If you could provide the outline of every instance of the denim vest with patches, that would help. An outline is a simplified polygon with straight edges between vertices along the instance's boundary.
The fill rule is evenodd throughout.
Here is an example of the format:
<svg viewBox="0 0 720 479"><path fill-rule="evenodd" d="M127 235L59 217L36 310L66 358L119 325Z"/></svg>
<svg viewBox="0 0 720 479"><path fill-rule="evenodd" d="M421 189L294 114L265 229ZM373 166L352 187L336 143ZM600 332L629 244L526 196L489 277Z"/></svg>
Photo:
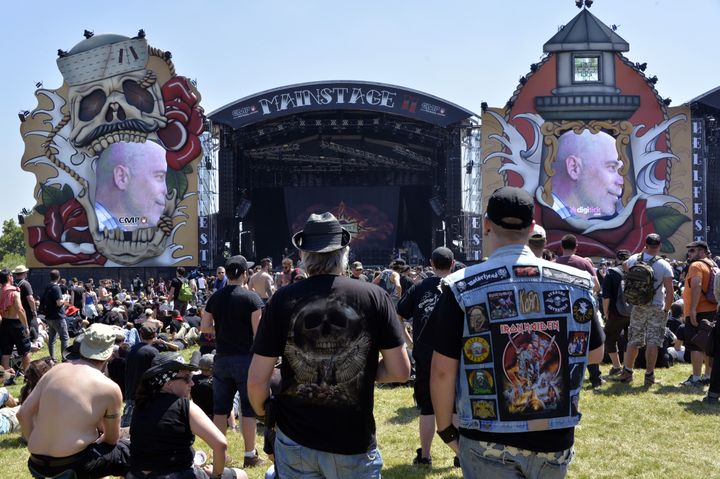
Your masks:
<svg viewBox="0 0 720 479"><path fill-rule="evenodd" d="M580 421L578 402L587 363L591 322L598 309L592 293L593 282L589 273L535 257L530 249L521 245L511 245L497 249L487 261L454 273L444 279L465 314L463 327L462 348L456 392L456 407L460 428L504 433L548 430L575 426Z"/></svg>

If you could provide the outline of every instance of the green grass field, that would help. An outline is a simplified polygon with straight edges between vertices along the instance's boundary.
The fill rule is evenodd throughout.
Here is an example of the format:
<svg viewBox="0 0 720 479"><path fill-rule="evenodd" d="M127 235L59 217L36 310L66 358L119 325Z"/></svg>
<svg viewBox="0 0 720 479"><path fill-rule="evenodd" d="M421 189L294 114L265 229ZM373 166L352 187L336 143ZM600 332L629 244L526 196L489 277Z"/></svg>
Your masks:
<svg viewBox="0 0 720 479"><path fill-rule="evenodd" d="M720 478L720 459L715 450L720 408L699 404L705 390L684 388L678 385L690 372L689 365L679 365L669 369L658 369L656 375L661 384L646 389L642 385L642 373L631 386L609 382L596 390L586 389L581 397L582 422L576 431L576 455L569 472L570 478ZM461 477L460 471L452 467L453 453L436 438L433 444L433 469L422 469L412 466L411 462L419 445L417 434L417 412L414 407L411 387L376 389L375 414L378 429L377 436L385 463L383 474L386 478L417 478L440 479ZM0 477L5 479L30 477L25 466L28 454L17 433L0 437ZM239 432L229 431L230 456L241 463L243 447ZM249 469L248 473L252 479L263 478L265 469ZM20 385L10 387L12 394L18 396ZM208 451L207 447L198 440L196 447Z"/></svg>

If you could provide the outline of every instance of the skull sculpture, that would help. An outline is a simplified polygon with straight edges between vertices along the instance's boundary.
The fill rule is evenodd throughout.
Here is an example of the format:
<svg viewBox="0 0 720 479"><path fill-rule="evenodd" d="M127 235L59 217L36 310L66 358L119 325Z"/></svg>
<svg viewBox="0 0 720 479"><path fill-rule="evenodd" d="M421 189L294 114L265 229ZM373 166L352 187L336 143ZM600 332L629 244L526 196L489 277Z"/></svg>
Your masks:
<svg viewBox="0 0 720 479"><path fill-rule="evenodd" d="M148 134L166 126L167 122L164 116L159 86L154 80L154 75L148 70L139 70L133 72L76 86L69 87L69 101L72 114L72 128L69 139L78 148L90 147L91 151L99 153L110 144L117 141L136 142L144 141Z"/></svg>

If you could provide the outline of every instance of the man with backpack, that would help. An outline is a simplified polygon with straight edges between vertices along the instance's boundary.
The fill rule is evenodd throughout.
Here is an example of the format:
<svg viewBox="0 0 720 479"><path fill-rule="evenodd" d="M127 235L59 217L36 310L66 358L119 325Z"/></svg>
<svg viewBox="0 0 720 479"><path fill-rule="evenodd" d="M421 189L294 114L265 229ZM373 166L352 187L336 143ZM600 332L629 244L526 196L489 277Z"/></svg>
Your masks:
<svg viewBox="0 0 720 479"><path fill-rule="evenodd" d="M192 297L192 291L189 282L185 277L186 271L184 267L181 266L176 269L176 277L171 280L170 285L170 290L168 296L172 297L174 302L174 309L178 310L182 316L186 313L188 304Z"/></svg>
<svg viewBox="0 0 720 479"><path fill-rule="evenodd" d="M708 257L709 249L706 241L694 241L687 245L689 267L685 279L685 287L683 294L685 325L684 334L686 350L691 350L692 375L681 385L695 387L702 387L705 383L709 383L709 378L703 378L701 374L703 364L706 360L706 353L691 340L700 330L702 322L714 322L717 306L717 301L714 297L713 286L714 274L717 270L717 265Z"/></svg>
<svg viewBox="0 0 720 479"><path fill-rule="evenodd" d="M602 284L602 300L605 313L605 324L604 329L606 337L605 342L605 350L608 354L612 362L612 366L609 372L609 376L618 376L622 371L622 364L619 357L619 350L625 347L619 345L624 332L624 342L627 342L631 306L627 304L623 293L624 279L624 271L622 265L630 256L630 251L622 249L616 252L615 266L608 268Z"/></svg>
<svg viewBox="0 0 720 479"><path fill-rule="evenodd" d="M661 236L655 233L646 236L644 251L632 256L624 263L625 271L625 280L624 293L626 301L633 306L630 316L628 344L624 359L624 369L618 378L619 382L630 383L633 379L633 367L640 348L646 345L646 371L644 383L646 387L655 383L654 371L659 347L663 344L667 314L673 302L673 273L671 265L659 256L661 245Z"/></svg>

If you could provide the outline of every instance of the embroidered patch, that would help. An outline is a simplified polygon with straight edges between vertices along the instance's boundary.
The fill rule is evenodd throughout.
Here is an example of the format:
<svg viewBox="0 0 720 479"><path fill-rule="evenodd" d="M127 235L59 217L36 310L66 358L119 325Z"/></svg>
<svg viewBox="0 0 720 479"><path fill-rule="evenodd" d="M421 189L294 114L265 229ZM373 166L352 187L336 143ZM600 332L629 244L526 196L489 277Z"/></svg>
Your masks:
<svg viewBox="0 0 720 479"><path fill-rule="evenodd" d="M487 309L485 303L477 305L470 308L467 313L468 331L469 329L470 334L474 334L479 333L487 329Z"/></svg>
<svg viewBox="0 0 720 479"><path fill-rule="evenodd" d="M572 307L573 315L574 319L579 323L585 323L591 320L594 314L594 309L592 305L591 301L585 298L580 298L574 302Z"/></svg>
<svg viewBox="0 0 720 479"><path fill-rule="evenodd" d="M518 315L515 299L514 291L496 291L487 294L489 309L490 319L493 320L507 319Z"/></svg>
<svg viewBox="0 0 720 479"><path fill-rule="evenodd" d="M570 335L568 347L568 354L572 356L584 356L587 350L588 342L588 338L589 334L586 332L579 332L571 332Z"/></svg>
<svg viewBox="0 0 720 479"><path fill-rule="evenodd" d="M536 266L513 266L512 269L515 276L519 278L524 277L540 277L540 269Z"/></svg>
<svg viewBox="0 0 720 479"><path fill-rule="evenodd" d="M466 362L475 364L484 362L489 358L490 348L488 340L483 337L478 336L476 337L471 337L466 339L464 345L463 350L466 360Z"/></svg>
<svg viewBox="0 0 720 479"><path fill-rule="evenodd" d="M545 267L543 270L543 277L549 279L557 281L571 284L583 287L587 289L591 289L592 285L590 280L579 276L573 275L564 271L559 270Z"/></svg>
<svg viewBox="0 0 720 479"><path fill-rule="evenodd" d="M569 291L563 290L555 290L551 291L547 291L543 292L545 314L562 314L570 312L570 302Z"/></svg>
<svg viewBox="0 0 720 479"><path fill-rule="evenodd" d="M497 417L496 406L495 401L489 400L471 400L472 414L474 418L479 419L486 419L484 420L494 419Z"/></svg>
<svg viewBox="0 0 720 479"><path fill-rule="evenodd" d="M508 269L505 266L485 271L476 275L464 278L464 289L460 289L460 283L457 288L461 291L475 289L481 286L505 280L510 276Z"/></svg>
<svg viewBox="0 0 720 479"><path fill-rule="evenodd" d="M521 313L525 314L534 313L540 313L540 301L538 293L535 291L531 290L519 289L519 304Z"/></svg>
<svg viewBox="0 0 720 479"><path fill-rule="evenodd" d="M494 380L491 371L486 369L475 369L471 370L466 370L466 373L469 390L469 395L485 395L494 394L495 390L494 385Z"/></svg>

